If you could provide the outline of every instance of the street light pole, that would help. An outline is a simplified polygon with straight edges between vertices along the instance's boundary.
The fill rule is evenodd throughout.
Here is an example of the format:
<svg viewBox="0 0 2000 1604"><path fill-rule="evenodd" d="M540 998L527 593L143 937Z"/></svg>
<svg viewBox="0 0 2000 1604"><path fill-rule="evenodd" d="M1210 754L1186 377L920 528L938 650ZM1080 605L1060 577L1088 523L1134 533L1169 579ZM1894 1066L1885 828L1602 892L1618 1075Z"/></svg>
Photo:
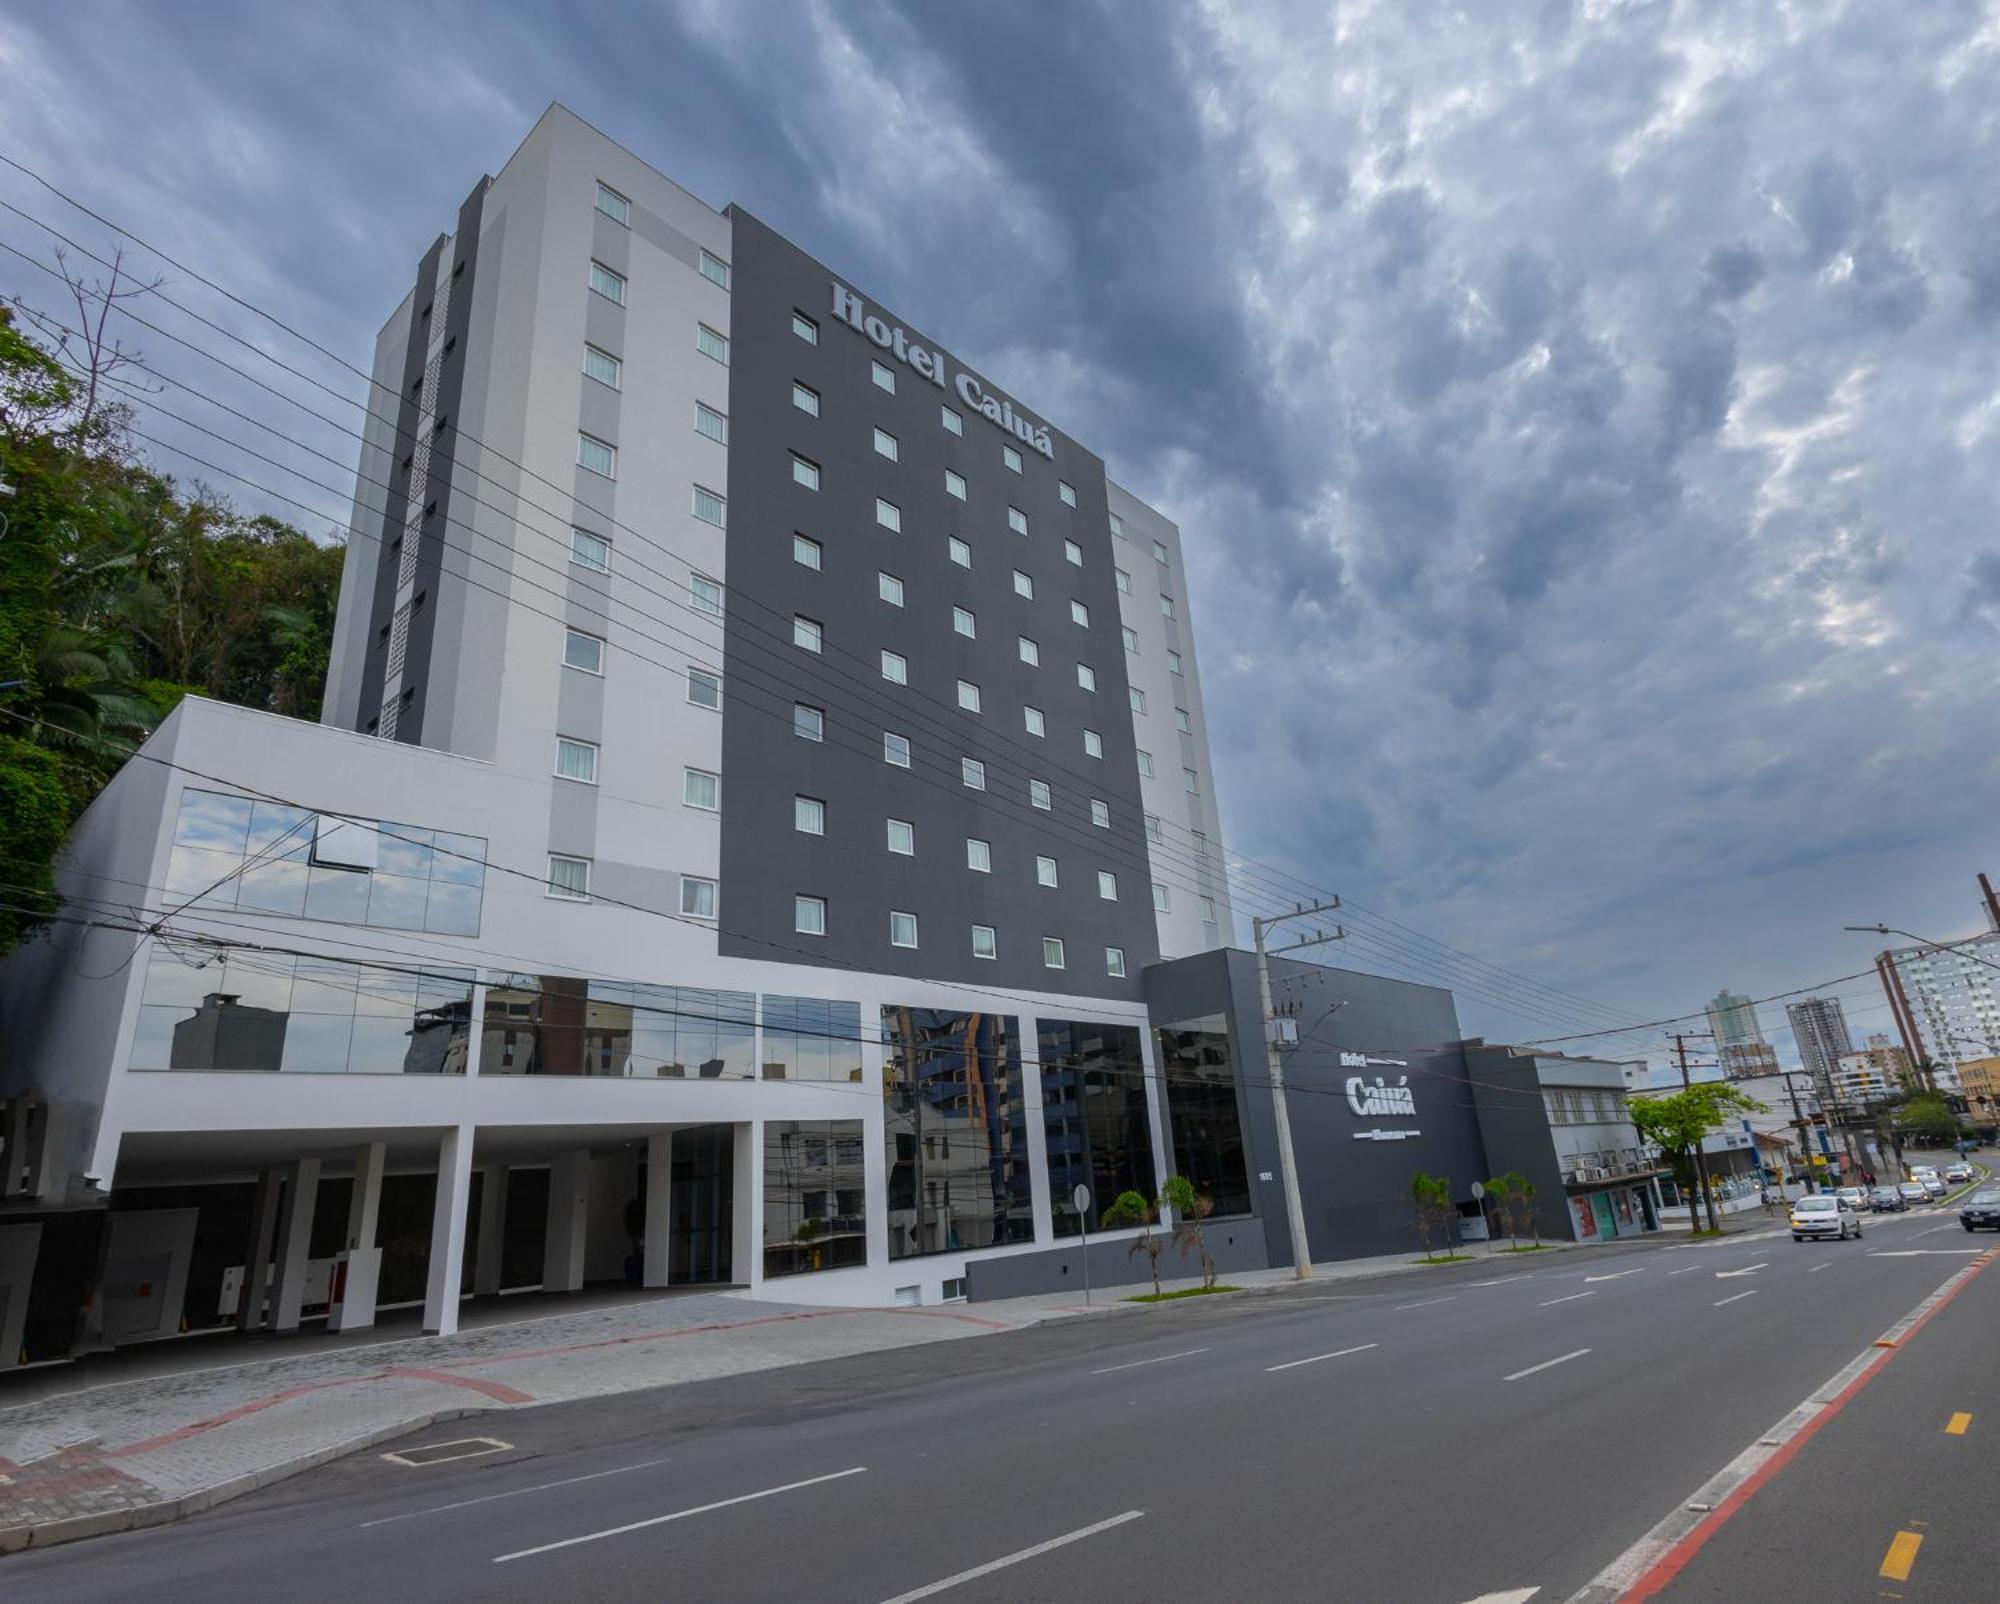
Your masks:
<svg viewBox="0 0 2000 1604"><path fill-rule="evenodd" d="M1338 909L1340 899L1336 898L1269 919L1253 918L1253 934L1258 973L1261 1012L1265 1036L1267 1072L1272 1092L1282 1185L1296 1280L1312 1278L1310 1250L1303 1213L1284 1085L1283 1062L1278 1043L1266 941L1266 931L1287 920L1298 919ZM1313 935L1279 949L1280 953L1343 938L1344 930L1337 926L1330 934L1315 930Z"/></svg>

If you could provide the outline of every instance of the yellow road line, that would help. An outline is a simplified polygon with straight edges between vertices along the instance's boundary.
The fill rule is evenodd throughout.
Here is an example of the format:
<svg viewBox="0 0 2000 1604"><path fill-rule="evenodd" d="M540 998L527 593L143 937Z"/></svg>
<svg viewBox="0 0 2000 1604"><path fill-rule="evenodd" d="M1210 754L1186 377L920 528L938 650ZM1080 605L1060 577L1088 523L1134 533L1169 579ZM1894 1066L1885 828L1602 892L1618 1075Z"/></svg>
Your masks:
<svg viewBox="0 0 2000 1604"><path fill-rule="evenodd" d="M1955 1412L1950 1418L1945 1428L1947 1434L1962 1436L1966 1434L1968 1430L1973 1417L1970 1412Z"/></svg>
<svg viewBox="0 0 2000 1604"><path fill-rule="evenodd" d="M1907 1581L1923 1539L1921 1534L1909 1531L1900 1531L1892 1541L1878 1572L1881 1578L1899 1581Z"/></svg>

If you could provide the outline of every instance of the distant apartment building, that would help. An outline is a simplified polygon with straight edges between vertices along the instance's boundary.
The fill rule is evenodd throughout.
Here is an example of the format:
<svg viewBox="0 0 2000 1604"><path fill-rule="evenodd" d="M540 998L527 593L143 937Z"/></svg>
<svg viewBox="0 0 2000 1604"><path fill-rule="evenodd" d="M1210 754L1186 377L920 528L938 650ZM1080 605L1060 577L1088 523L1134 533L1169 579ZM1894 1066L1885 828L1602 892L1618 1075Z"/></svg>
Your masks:
<svg viewBox="0 0 2000 1604"><path fill-rule="evenodd" d="M1915 1060L1931 1062L1937 1091L1959 1093L1961 1064L2000 1052L2000 937L1997 932L1947 946L1924 945L1882 953L1877 964L1907 1050Z"/></svg>
<svg viewBox="0 0 2000 1604"><path fill-rule="evenodd" d="M1754 1003L1747 995L1730 993L1725 987L1705 1006L1711 1032L1716 1042L1717 1056L1725 1075L1732 1079L1777 1072L1776 1051L1763 1037Z"/></svg>
<svg viewBox="0 0 2000 1604"><path fill-rule="evenodd" d="M1862 1050L1842 1055L1836 1062L1833 1077L1833 1097L1836 1107L1843 1109L1862 1108L1903 1092L1913 1073L1911 1059L1904 1048L1892 1044L1887 1034L1874 1033Z"/></svg>
<svg viewBox="0 0 2000 1604"><path fill-rule="evenodd" d="M1855 1050L1841 1003L1837 998L1811 997L1787 1006L1787 1016L1804 1068L1821 1094L1826 1095L1830 1090L1838 1060Z"/></svg>
<svg viewBox="0 0 2000 1604"><path fill-rule="evenodd" d="M1961 1091L1966 1100L1968 1112L1977 1120L1990 1121L2000 1112L2000 1055L1964 1061L1958 1067Z"/></svg>

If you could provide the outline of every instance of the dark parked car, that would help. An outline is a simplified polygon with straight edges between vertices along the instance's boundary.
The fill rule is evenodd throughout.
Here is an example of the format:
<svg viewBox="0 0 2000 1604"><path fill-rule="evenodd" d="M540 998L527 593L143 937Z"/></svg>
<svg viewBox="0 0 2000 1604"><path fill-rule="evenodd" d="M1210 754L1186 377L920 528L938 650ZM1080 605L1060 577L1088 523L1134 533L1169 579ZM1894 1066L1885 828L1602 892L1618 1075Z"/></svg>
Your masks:
<svg viewBox="0 0 2000 1604"><path fill-rule="evenodd" d="M1870 1192L1869 1205L1872 1212L1906 1212L1908 1207L1907 1202L1895 1187L1885 1186L1877 1186Z"/></svg>
<svg viewBox="0 0 2000 1604"><path fill-rule="evenodd" d="M1975 1191L1967 1198L1960 1211L1962 1225L1968 1232L1983 1228L2000 1229L2000 1187L1984 1187Z"/></svg>

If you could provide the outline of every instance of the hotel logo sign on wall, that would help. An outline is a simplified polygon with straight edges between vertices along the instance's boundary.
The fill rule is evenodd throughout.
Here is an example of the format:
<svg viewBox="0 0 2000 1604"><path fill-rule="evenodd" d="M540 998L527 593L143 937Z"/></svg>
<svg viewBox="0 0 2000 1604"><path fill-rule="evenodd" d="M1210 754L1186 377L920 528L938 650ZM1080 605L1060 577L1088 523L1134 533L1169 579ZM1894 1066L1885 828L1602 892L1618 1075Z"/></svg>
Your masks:
<svg viewBox="0 0 2000 1604"><path fill-rule="evenodd" d="M1407 1074L1399 1077L1393 1086L1388 1083L1386 1076L1377 1074L1371 1084L1365 1075L1350 1075L1345 1084L1347 1101L1355 1117L1362 1119L1416 1119L1414 1096ZM1349 1069L1391 1068L1407 1070L1407 1060L1363 1053L1341 1052L1340 1067ZM1356 1140L1395 1141L1421 1136L1419 1129L1373 1127L1351 1133Z"/></svg>
<svg viewBox="0 0 2000 1604"><path fill-rule="evenodd" d="M1016 411L1010 401L989 393L976 377L962 370L948 379L944 355L910 339L905 329L869 312L863 299L838 281L832 281L832 314L940 389L953 389L963 404L1044 457L1053 460L1052 441L1047 427Z"/></svg>

